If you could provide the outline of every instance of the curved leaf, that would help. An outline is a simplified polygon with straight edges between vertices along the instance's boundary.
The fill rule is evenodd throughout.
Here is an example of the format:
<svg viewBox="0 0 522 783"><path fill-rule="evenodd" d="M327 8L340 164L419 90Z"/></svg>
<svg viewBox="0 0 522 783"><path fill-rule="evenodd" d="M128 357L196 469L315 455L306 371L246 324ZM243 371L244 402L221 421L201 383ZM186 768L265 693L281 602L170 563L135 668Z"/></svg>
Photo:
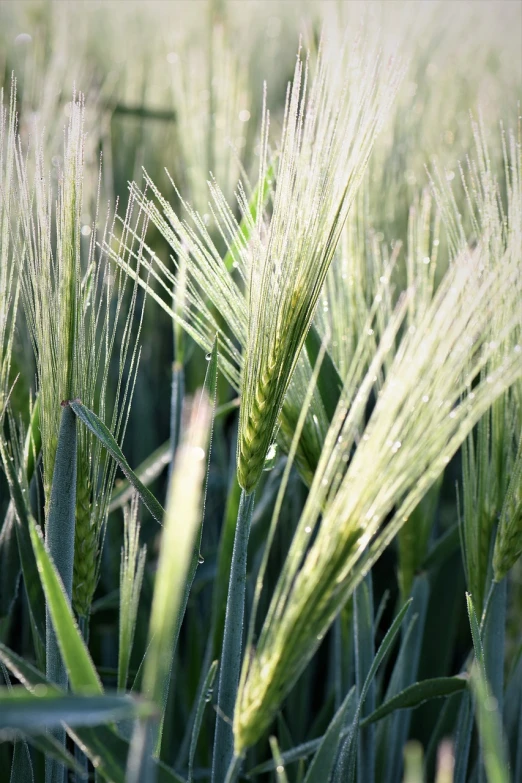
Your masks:
<svg viewBox="0 0 522 783"><path fill-rule="evenodd" d="M45 593L48 608L56 635L61 655L68 675L72 690L76 693L93 694L101 694L103 689L90 655L77 625L69 602L59 576L45 547L41 531L36 525L34 520L30 520L30 534L43 588Z"/></svg>
<svg viewBox="0 0 522 783"><path fill-rule="evenodd" d="M76 415L98 439L104 447L115 460L127 478L139 494L142 501L155 519L161 523L164 516L164 509L135 473L133 472L116 441L104 423L99 419L97 415L86 407L78 399L70 401L69 405Z"/></svg>
<svg viewBox="0 0 522 783"><path fill-rule="evenodd" d="M384 703L362 721L360 725L366 725L380 720L396 710L403 709L416 708L428 700L450 696L466 689L468 684L467 678L456 676L454 677L445 677L423 680L408 687Z"/></svg>

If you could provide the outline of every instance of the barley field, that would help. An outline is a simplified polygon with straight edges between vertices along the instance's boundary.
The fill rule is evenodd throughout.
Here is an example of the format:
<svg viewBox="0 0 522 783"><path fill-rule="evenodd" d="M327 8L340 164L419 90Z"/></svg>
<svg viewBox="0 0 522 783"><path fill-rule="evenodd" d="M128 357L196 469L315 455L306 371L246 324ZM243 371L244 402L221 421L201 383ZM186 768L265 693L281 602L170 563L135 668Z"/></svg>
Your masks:
<svg viewBox="0 0 522 783"><path fill-rule="evenodd" d="M522 783L522 5L518 2L417 0L0 0L0 783L74 783Z"/></svg>

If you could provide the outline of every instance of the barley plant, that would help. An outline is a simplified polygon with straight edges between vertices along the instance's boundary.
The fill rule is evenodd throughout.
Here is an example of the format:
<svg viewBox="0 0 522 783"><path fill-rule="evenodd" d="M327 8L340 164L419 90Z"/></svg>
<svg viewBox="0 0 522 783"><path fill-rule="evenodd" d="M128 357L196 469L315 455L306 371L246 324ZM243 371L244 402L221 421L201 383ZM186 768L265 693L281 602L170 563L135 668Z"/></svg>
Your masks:
<svg viewBox="0 0 522 783"><path fill-rule="evenodd" d="M517 783L522 780L522 258L522 10L517 2L291 0L282 3L230 0L134 0L115 2L0 0L0 782L219 783Z"/></svg>

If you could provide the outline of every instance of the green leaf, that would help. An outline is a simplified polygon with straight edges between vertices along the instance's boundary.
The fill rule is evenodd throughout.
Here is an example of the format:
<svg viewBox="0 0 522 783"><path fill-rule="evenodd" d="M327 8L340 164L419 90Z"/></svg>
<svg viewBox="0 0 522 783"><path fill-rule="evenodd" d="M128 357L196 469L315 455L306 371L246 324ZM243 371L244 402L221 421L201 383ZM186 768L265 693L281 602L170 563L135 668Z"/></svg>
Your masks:
<svg viewBox="0 0 522 783"><path fill-rule="evenodd" d="M49 610L62 658L67 671L72 690L76 693L93 694L101 694L103 689L90 655L77 625L69 602L63 588L60 578L46 549L40 529L36 525L34 520L30 520L30 528L31 538L36 559Z"/></svg>
<svg viewBox="0 0 522 783"><path fill-rule="evenodd" d="M71 770L77 774L82 775L83 769L71 753L51 734L25 734L21 732L28 744L32 746L43 754L45 758L52 759L58 762L61 766ZM25 783L25 779L21 778L20 783Z"/></svg>
<svg viewBox="0 0 522 783"><path fill-rule="evenodd" d="M216 660L212 662L206 677L197 706L192 733L189 753L188 770L188 783L192 783L193 779L194 764L194 760L205 708L206 704L210 701L211 692L217 671L218 661Z"/></svg>
<svg viewBox="0 0 522 783"><path fill-rule="evenodd" d="M169 463L171 458L170 438L145 459L136 470L135 474L145 487L149 486L162 472ZM133 484L126 479L117 482L112 493L108 511L111 512L125 505L131 498L135 490Z"/></svg>
<svg viewBox="0 0 522 783"><path fill-rule="evenodd" d="M14 506L11 500L8 506L4 521L0 531L0 618L8 617L18 593L20 577L20 560L16 532L16 522Z"/></svg>
<svg viewBox="0 0 522 783"><path fill-rule="evenodd" d="M66 403L62 409L48 513L46 519L45 541L50 560L53 564L60 582L59 591L70 604L72 593L75 534L77 463L77 419ZM47 618L46 627L46 674L49 680L65 688L67 687L67 675L65 663L61 655L55 630L50 620L51 614L49 593L43 580L45 570L39 557L33 540L33 545L46 597Z"/></svg>
<svg viewBox="0 0 522 783"><path fill-rule="evenodd" d="M375 689L373 680L367 680L374 657L374 639L375 633L373 621L374 608L371 569L354 593L354 624L356 679L357 693L359 700L357 711L357 716L362 715L363 709L368 712L374 711L375 705ZM352 743L352 763L350 767L350 780L354 782L355 776L356 742L359 738L358 758L358 772L360 780L374 780L375 740L373 727L358 732L358 728L356 724L356 734Z"/></svg>
<svg viewBox="0 0 522 783"><path fill-rule="evenodd" d="M480 667L483 677L486 678L486 670L480 628L477 618L471 594L466 592L466 600L472 638L475 656Z"/></svg>
<svg viewBox="0 0 522 783"><path fill-rule="evenodd" d="M127 478L139 494L142 501L155 519L161 523L164 516L164 510L154 496L131 469L116 441L108 429L98 416L82 404L80 400L73 400L69 404L76 415L98 439L117 463Z"/></svg>
<svg viewBox="0 0 522 783"><path fill-rule="evenodd" d="M336 768L336 780L346 780L347 774L352 774L355 759L357 736L362 708L365 702L367 692L380 666L390 650L400 629L404 618L412 602L412 598L406 602L398 613L383 639L372 662L361 691L354 720L350 728L347 739L342 749Z"/></svg>
<svg viewBox="0 0 522 783"><path fill-rule="evenodd" d="M479 666L475 664L471 673L471 687L475 696L476 706L476 716L481 745L481 754L485 768L488 783L509 783L510 779L508 764L505 754L504 743L502 731L502 723L496 699L489 694L488 684Z"/></svg>
<svg viewBox="0 0 522 783"><path fill-rule="evenodd" d="M234 709L239 681L242 658L242 645L246 580L246 572L248 541L254 502L254 493L248 495L242 490L237 520L230 573L222 651L220 658L220 667L216 723L212 769L212 783L219 783L224 780L233 756L234 741L231 722L233 718Z"/></svg>
<svg viewBox="0 0 522 783"><path fill-rule="evenodd" d="M200 559L200 554L210 462L215 408L217 393L218 361L218 339L216 335L208 363L200 404L204 406L198 413L205 415L205 408L210 402L210 419L208 432L200 435L203 445L209 444L206 456L206 468L201 506L200 521L195 533L191 558L189 563L183 588L183 593L175 621L173 637L169 644L171 645L169 674L164 684L161 721L157 741L156 751L159 755L163 730L164 714L167 706L169 685L171 677L174 653L176 649L192 586ZM192 500L197 506L200 500L199 495L201 489L199 486ZM173 468L179 471L179 467L175 461ZM201 450L201 444L194 447ZM191 469L187 463L187 470ZM172 472L169 480L172 481ZM181 514L185 509L180 509Z"/></svg>
<svg viewBox="0 0 522 783"><path fill-rule="evenodd" d="M339 401L343 386L343 382L331 357L328 351L325 349L317 380L317 386L323 405L325 412L329 422L333 420L336 408ZM314 368L321 350L322 339L314 324L312 322L306 338L305 345L311 367Z"/></svg>
<svg viewBox="0 0 522 783"><path fill-rule="evenodd" d="M168 501L149 623L149 642L144 664L142 692L160 708L162 716L166 706L173 654L190 586L191 566L197 567L199 552L199 532L202 515L201 511L204 481L206 472L208 440L211 418L211 409L206 393L201 396L200 403L193 410L188 432L176 454L176 459L168 494ZM138 724L134 731L128 770L129 780L153 779L154 770L150 768L149 752L158 747L157 742L159 731L154 738L152 729Z"/></svg>
<svg viewBox="0 0 522 783"><path fill-rule="evenodd" d="M34 772L28 745L25 740L18 740L14 742L11 770L10 783L34 783Z"/></svg>
<svg viewBox="0 0 522 783"><path fill-rule="evenodd" d="M423 561L422 566L422 570L429 570L434 568L447 560L455 552L459 549L460 539L460 526L458 522L450 527L434 544Z"/></svg>
<svg viewBox="0 0 522 783"><path fill-rule="evenodd" d="M420 575L415 578L412 592L411 619L407 627L403 631L400 648L386 692L386 701L416 682L429 598L429 583L426 575ZM401 778L403 759L402 749L407 741L411 719L411 712L401 711L392 714L379 725L376 734L377 745L376 754L377 775L381 775L385 783L392 783Z"/></svg>
<svg viewBox="0 0 522 783"><path fill-rule="evenodd" d="M8 737L11 731L33 732L49 730L66 723L70 726L92 726L113 721L153 716L157 712L151 705L128 695L107 695L90 697L84 696L62 695L40 684L31 694L23 685L10 689L0 688L0 736Z"/></svg>
<svg viewBox="0 0 522 783"><path fill-rule="evenodd" d="M17 475L12 458L8 454L5 442L0 433L0 452L9 487L12 502L14 506L16 521L15 528L21 565L33 627L36 635L36 642L43 651L46 635L45 600L30 537L30 515L22 487Z"/></svg>
<svg viewBox="0 0 522 783"><path fill-rule="evenodd" d="M397 710L401 709L416 708L428 700L450 696L466 689L467 685L467 678L459 677L441 677L418 682L406 688L395 696L385 702L368 716L360 722L363 726L378 721Z"/></svg>
<svg viewBox="0 0 522 783"><path fill-rule="evenodd" d="M355 699L356 695L355 686L353 686L348 693L329 725L327 730L321 740L318 749L308 770L304 783L322 783L329 780L334 765L342 730L346 723L351 724L356 703Z"/></svg>
<svg viewBox="0 0 522 783"><path fill-rule="evenodd" d="M107 726L87 727L79 727L73 728L66 726L67 732L73 739L96 767L97 773L109 783L127 783L125 777L125 771L129 749L129 742L123 738L112 728ZM0 643L0 659L5 665L28 690L33 691L36 686L46 686L49 691L64 695L57 687L52 685L41 672ZM158 783L185 783L183 779L162 764L154 762L153 766L156 771L156 778Z"/></svg>

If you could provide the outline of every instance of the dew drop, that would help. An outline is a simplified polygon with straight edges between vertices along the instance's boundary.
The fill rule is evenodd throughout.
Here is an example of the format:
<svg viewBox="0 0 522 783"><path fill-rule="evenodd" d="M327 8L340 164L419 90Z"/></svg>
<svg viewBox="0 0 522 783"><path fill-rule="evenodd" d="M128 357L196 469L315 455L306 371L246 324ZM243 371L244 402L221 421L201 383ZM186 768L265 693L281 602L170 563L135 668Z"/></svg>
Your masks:
<svg viewBox="0 0 522 783"><path fill-rule="evenodd" d="M205 562L203 557L200 552L198 556L198 564L203 564Z"/></svg>

